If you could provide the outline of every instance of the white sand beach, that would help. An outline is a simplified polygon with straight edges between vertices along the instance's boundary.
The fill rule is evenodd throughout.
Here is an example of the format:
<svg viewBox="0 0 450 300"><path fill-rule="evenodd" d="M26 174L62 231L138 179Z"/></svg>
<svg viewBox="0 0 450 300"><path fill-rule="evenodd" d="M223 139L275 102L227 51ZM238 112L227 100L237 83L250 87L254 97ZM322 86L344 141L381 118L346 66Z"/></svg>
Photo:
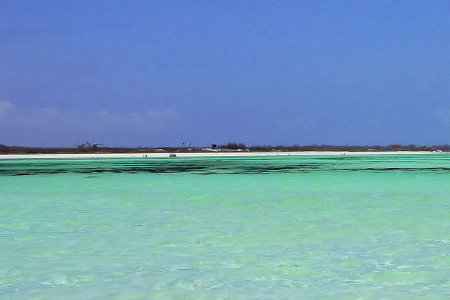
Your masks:
<svg viewBox="0 0 450 300"><path fill-rule="evenodd" d="M423 151L403 151L381 152L349 152L345 151L341 152L315 151L306 151L302 152L205 152L201 153L197 152L193 153L175 153L177 157L239 157L262 156L302 156L325 155L380 155L421 154L439 154L439 152ZM52 159L91 158L167 158L171 153L105 153L103 154L99 153L77 154L4 154L0 155L0 159Z"/></svg>

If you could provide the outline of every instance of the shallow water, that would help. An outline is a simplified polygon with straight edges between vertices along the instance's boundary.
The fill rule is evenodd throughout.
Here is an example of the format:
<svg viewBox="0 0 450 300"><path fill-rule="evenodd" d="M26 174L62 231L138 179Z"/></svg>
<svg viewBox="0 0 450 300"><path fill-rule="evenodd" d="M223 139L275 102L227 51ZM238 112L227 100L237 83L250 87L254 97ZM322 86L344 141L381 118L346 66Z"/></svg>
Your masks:
<svg viewBox="0 0 450 300"><path fill-rule="evenodd" d="M0 298L85 299L109 298L126 299L170 298L204 299L241 298L363 298L450 297L450 154L431 155L311 156L105 159L0 160Z"/></svg>

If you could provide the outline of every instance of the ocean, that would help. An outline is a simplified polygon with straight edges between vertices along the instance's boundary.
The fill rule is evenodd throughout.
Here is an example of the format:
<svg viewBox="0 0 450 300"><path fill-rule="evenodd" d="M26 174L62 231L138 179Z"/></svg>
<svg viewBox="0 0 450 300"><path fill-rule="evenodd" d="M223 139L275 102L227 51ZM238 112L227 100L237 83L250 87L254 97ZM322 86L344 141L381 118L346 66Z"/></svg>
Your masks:
<svg viewBox="0 0 450 300"><path fill-rule="evenodd" d="M0 299L330 299L429 298L450 299L450 154L441 154L387 155L348 155L160 158L56 159L0 159Z"/></svg>

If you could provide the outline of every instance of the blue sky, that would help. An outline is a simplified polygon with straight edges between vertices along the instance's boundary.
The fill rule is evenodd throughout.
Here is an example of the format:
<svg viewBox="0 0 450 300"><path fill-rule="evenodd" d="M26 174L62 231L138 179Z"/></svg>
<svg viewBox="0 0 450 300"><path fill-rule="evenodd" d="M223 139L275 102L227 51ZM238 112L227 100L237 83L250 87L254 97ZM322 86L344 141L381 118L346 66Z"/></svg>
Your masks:
<svg viewBox="0 0 450 300"><path fill-rule="evenodd" d="M87 141L114 146L175 146L190 142L199 146L213 143L242 142L248 144L392 144L450 144L450 1L444 1L121 1L0 1L0 144L35 146L71 146Z"/></svg>

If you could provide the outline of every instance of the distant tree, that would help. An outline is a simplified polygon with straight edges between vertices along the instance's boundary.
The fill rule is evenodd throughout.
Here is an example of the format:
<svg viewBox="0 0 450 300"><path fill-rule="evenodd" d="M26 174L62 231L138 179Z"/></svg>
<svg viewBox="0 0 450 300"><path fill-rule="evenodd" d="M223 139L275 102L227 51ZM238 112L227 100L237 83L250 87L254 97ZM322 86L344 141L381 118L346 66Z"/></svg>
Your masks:
<svg viewBox="0 0 450 300"><path fill-rule="evenodd" d="M233 142L229 143L224 147L231 150L237 150L238 148L238 144Z"/></svg>
<svg viewBox="0 0 450 300"><path fill-rule="evenodd" d="M0 152L5 153L7 153L9 151L9 147L5 145L1 144L0 145Z"/></svg>
<svg viewBox="0 0 450 300"><path fill-rule="evenodd" d="M246 149L247 149L246 145L243 143L230 142L225 145L222 145L218 146L218 147L231 150Z"/></svg>

